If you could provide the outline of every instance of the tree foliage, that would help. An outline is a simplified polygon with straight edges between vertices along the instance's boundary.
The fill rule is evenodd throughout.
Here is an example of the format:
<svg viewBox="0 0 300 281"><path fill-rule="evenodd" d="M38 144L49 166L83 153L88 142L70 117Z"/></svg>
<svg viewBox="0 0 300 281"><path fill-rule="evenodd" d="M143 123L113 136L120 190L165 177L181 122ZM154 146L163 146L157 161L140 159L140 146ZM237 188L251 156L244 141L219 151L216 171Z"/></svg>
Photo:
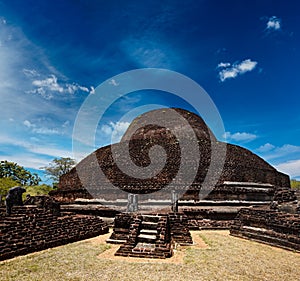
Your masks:
<svg viewBox="0 0 300 281"><path fill-rule="evenodd" d="M2 177L4 178L0 178L0 196L4 197L5 196L7 195L9 189L15 186L19 185L19 182L16 181L8 177Z"/></svg>
<svg viewBox="0 0 300 281"><path fill-rule="evenodd" d="M40 168L43 169L45 172L46 176L53 180L53 183L54 185L59 182L59 177L67 173L74 167L76 163L75 160L69 157L63 158L65 157L60 157L62 158L56 158L52 160L52 161L48 166Z"/></svg>
<svg viewBox="0 0 300 281"><path fill-rule="evenodd" d="M54 189L50 186L45 184L43 184L36 186L32 186L26 187L26 193L23 194L23 198L25 201L26 195L34 196L47 195L48 195L49 192L53 190Z"/></svg>
<svg viewBox="0 0 300 281"><path fill-rule="evenodd" d="M0 162L0 178L9 178L21 185L27 185L31 186L34 185L38 185L41 180L39 176L35 173L31 174L31 172L18 165L17 163L11 162L5 160Z"/></svg>

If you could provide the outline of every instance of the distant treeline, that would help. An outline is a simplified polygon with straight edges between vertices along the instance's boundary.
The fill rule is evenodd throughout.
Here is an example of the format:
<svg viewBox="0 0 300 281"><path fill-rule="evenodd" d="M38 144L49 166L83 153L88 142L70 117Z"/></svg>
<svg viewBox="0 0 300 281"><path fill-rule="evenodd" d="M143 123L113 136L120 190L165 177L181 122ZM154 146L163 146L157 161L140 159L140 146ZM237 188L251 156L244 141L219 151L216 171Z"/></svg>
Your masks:
<svg viewBox="0 0 300 281"><path fill-rule="evenodd" d="M293 179L291 181L291 187L294 188L300 189L300 181Z"/></svg>

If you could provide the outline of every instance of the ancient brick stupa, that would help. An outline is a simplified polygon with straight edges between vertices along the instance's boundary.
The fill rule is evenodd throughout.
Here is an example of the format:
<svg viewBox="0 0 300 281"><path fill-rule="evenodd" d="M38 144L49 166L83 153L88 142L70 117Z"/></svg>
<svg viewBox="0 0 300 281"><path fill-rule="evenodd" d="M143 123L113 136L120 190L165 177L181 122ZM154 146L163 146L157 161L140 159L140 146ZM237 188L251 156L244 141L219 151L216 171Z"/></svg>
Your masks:
<svg viewBox="0 0 300 281"><path fill-rule="evenodd" d="M58 190L51 194L59 200L71 201L77 198L103 198L110 200L126 198L126 193L145 194L154 194L162 190L176 177L176 181L171 188L181 191L179 200L236 201L249 201L253 202L266 201L271 201L275 191L280 188L290 189L289 176L279 172L265 161L248 150L236 145L228 144L218 141L200 116L186 110L175 108L177 109L159 109L145 113L134 119L119 143L100 148L83 160L67 174L61 177ZM181 146L183 142L197 147L197 151L200 152L200 160L191 183L189 183L190 175L181 171L180 166L184 157L185 163L193 169L195 163L189 157L193 150L183 151ZM117 149L128 150L131 160L138 169L128 174L121 171L119 164L126 167L128 159L121 153L116 153L118 166L111 152ZM154 161L159 166L163 160L165 164L157 174L149 178L143 176L139 169L150 165ZM152 157L155 153L151 157L152 149L156 144L164 148L165 157ZM167 126L156 124L164 124L171 111L175 112L184 119L186 123L179 122L178 118L171 119ZM223 164L215 167L220 171L214 171L210 164L214 149L214 162L220 157L225 150L224 158L218 161ZM161 193L159 199L170 199L170 195L167 191L165 194ZM207 186L213 190L209 193L199 197ZM153 124L148 121L153 119L160 121ZM136 171L140 172L139 177L132 176ZM180 135L181 142L173 133ZM117 190L126 191L120 194ZM99 177L101 168L103 175ZM191 141L196 136L196 141Z"/></svg>

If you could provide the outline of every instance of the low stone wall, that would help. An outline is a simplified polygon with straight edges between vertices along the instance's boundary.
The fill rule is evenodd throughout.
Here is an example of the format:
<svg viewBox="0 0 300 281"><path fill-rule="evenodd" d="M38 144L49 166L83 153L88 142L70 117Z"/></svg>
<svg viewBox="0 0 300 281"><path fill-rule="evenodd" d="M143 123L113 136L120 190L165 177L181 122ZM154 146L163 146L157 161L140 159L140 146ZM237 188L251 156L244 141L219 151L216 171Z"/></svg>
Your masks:
<svg viewBox="0 0 300 281"><path fill-rule="evenodd" d="M196 230L203 229L229 229L233 223L238 211L238 208L234 208L230 211L222 211L212 207L213 208L186 208L182 210L187 217L190 229Z"/></svg>
<svg viewBox="0 0 300 281"><path fill-rule="evenodd" d="M247 209L241 209L238 214L234 222L230 229L230 234L234 236L245 238L272 245L295 251L300 251L300 214L292 214L266 208L251 208Z"/></svg>
<svg viewBox="0 0 300 281"><path fill-rule="evenodd" d="M60 207L62 211L67 212L71 212L77 214L88 215L92 215L96 216L114 218L119 212L119 211L97 204L61 204Z"/></svg>
<svg viewBox="0 0 300 281"><path fill-rule="evenodd" d="M60 216L55 216L49 211L33 206L25 206L21 207L13 207L13 214L10 216L6 216L4 208L1 209L0 218L0 234L1 238L0 245L0 260L12 258L16 256L25 254L81 240L97 236L108 232L108 228L102 220L94 216L76 215L69 213L64 213Z"/></svg>

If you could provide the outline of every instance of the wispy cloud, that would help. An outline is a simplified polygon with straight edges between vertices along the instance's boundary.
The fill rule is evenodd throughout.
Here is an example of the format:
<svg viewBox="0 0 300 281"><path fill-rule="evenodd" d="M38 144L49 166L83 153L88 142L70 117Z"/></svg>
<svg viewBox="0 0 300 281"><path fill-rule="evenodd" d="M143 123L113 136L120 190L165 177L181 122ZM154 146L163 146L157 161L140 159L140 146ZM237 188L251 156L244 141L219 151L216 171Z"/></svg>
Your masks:
<svg viewBox="0 0 300 281"><path fill-rule="evenodd" d="M38 157L36 155L28 153L20 153L22 154L14 155L0 155L0 160L6 160L8 161L17 163L22 166L27 168L38 169L45 166L49 164L51 160L49 159Z"/></svg>
<svg viewBox="0 0 300 281"><path fill-rule="evenodd" d="M219 63L217 67L220 68L224 68L229 67L232 65L230 63L226 63L220 62L222 63Z"/></svg>
<svg viewBox="0 0 300 281"><path fill-rule="evenodd" d="M269 143L267 143L263 145L258 148L257 151L262 153L270 151L274 149L275 147L275 146Z"/></svg>
<svg viewBox="0 0 300 281"><path fill-rule="evenodd" d="M257 62L255 61L250 60L252 59L246 59L246 60L232 64L227 62L226 63L222 62L218 64L217 68L219 69L219 77L222 82L224 82L226 79L235 78L239 75L241 75L247 72L249 72L256 68Z"/></svg>
<svg viewBox="0 0 300 281"><path fill-rule="evenodd" d="M28 69L24 68L22 71L26 77L31 78L40 76L40 74L34 69Z"/></svg>
<svg viewBox="0 0 300 281"><path fill-rule="evenodd" d="M58 78L53 74L51 74L51 75L43 79L38 80L38 79L32 81L32 85L35 86L35 89L27 91L27 93L34 93L38 94L47 99L50 99L54 97L54 93L66 93L73 94L76 92L80 91L88 93L93 92L94 92L94 87L88 88L75 83L69 84L71 83L58 82ZM29 77L29 76L33 77L32 74L36 74L35 72L26 70L28 71L23 71L26 76Z"/></svg>
<svg viewBox="0 0 300 281"><path fill-rule="evenodd" d="M275 16L273 16L269 18L267 24L266 29L269 30L274 30L272 31L280 30L281 28L281 19Z"/></svg>
<svg viewBox="0 0 300 281"><path fill-rule="evenodd" d="M115 79L111 79L109 82L110 85L117 86L120 84L116 82Z"/></svg>
<svg viewBox="0 0 300 281"><path fill-rule="evenodd" d="M255 150L260 153L267 160L273 160L283 158L295 157L300 154L300 146L297 146L289 144L285 144L281 146L276 146L269 143L266 143L266 144L259 147L259 148Z"/></svg>
<svg viewBox="0 0 300 281"><path fill-rule="evenodd" d="M291 178L300 178L300 159L296 160L293 160L281 163L277 165L275 165L275 168L282 172L287 174L290 175Z"/></svg>
<svg viewBox="0 0 300 281"><path fill-rule="evenodd" d="M111 122L108 124L106 124L101 127L101 132L102 132L109 137L111 137L112 144L113 143L118 143L126 131L130 124L129 122L119 122L113 123L115 122Z"/></svg>
<svg viewBox="0 0 300 281"><path fill-rule="evenodd" d="M257 135L251 133L241 132L232 133L230 132L225 132L225 135L224 133L223 138L229 141L231 140L239 142L249 142L257 138Z"/></svg>
<svg viewBox="0 0 300 281"><path fill-rule="evenodd" d="M174 46L170 46L169 47L167 43L163 43L158 40L156 42L155 38L143 38L137 39L130 38L121 42L121 47L131 60L133 60L140 67L149 67L166 68L170 69L174 67L174 65L178 65L180 62L178 59L180 54L176 54Z"/></svg>
<svg viewBox="0 0 300 281"><path fill-rule="evenodd" d="M7 153L0 153L0 160L6 160L18 163L18 164L28 168L38 169L43 166L47 164L55 157L72 157L72 151L65 148L61 148L56 146L55 144L47 143L35 137L30 138L30 142L16 137L13 137L2 134L0 137L0 142L1 146L7 147Z"/></svg>
<svg viewBox="0 0 300 281"><path fill-rule="evenodd" d="M28 128L30 128L33 133L49 135L58 134L62 134L62 131L59 130L55 128L39 127L35 124L32 123L28 120L26 120L22 123Z"/></svg>

